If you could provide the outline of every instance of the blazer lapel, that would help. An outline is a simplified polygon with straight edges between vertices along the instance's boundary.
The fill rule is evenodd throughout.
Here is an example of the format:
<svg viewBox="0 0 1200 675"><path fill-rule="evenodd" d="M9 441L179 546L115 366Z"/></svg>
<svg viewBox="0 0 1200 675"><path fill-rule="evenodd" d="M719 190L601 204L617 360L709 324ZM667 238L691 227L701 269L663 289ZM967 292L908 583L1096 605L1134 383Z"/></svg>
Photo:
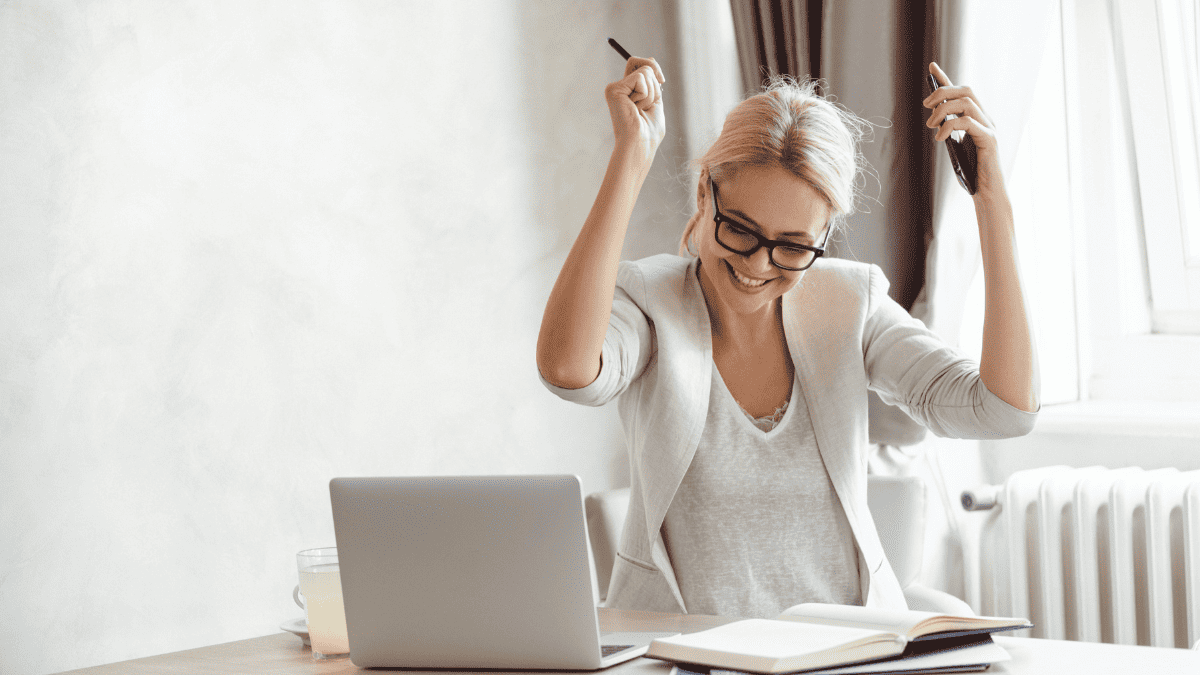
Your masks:
<svg viewBox="0 0 1200 675"><path fill-rule="evenodd" d="M846 397L847 374L838 366L845 362L831 354L845 347L838 343L853 335L852 331L836 331L837 317L804 312L804 308L815 306L807 298L821 292L819 275L810 273L801 283L783 297L784 331L793 362L805 385L802 389L815 432L818 448L829 475L848 516L853 516L853 504L846 503L858 474L857 453L846 447L846 440L855 437L855 416L846 414L855 406Z"/></svg>
<svg viewBox="0 0 1200 675"><path fill-rule="evenodd" d="M861 348L853 339L858 333L853 327L854 317L842 316L843 311L855 312L858 303L822 297L830 291L819 269L813 268L799 285L783 296L783 319L785 335L795 368L805 386L801 388L814 430L817 446L836 493L846 515L867 568L860 570L863 602L868 598L869 579L882 559L882 549L871 543L877 540L864 536L862 519L867 518L865 492L866 488L865 441L866 420L865 371L852 365L862 361ZM805 310L814 307L823 307L821 312Z"/></svg>
<svg viewBox="0 0 1200 675"><path fill-rule="evenodd" d="M658 326L660 345L658 352L659 368L671 371L659 375L674 385L669 389L660 389L648 413L652 415L671 415L680 420L670 439L662 439L670 445L669 451L659 454L653 477L643 476L644 480L653 481L655 488L646 493L654 497L647 507L645 516L650 540L652 562L662 571L680 607L686 610L661 534L661 529L666 513L693 458L704 429L712 380L712 337L707 305L697 278L699 259L687 266L681 287L671 288L661 301L679 306L680 330L666 333L669 329L665 322Z"/></svg>

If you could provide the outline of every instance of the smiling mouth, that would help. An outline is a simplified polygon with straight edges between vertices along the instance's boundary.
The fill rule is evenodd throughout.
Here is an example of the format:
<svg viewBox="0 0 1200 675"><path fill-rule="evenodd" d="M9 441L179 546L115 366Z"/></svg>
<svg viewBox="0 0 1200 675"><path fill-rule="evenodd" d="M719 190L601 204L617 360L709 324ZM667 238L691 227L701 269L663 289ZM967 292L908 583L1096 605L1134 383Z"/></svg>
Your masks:
<svg viewBox="0 0 1200 675"><path fill-rule="evenodd" d="M761 288L771 280L758 280L742 275L736 270L726 260L725 263L730 273L731 278L735 281L736 284L748 290L756 290Z"/></svg>

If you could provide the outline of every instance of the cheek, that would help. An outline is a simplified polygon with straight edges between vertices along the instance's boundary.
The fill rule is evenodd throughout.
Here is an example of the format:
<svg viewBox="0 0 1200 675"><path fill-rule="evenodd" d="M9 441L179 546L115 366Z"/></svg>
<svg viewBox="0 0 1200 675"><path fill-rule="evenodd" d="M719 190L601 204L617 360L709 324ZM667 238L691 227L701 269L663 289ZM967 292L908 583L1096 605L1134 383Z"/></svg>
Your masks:
<svg viewBox="0 0 1200 675"><path fill-rule="evenodd" d="M718 244L713 236L711 225L697 232L694 239L699 256L702 261L707 261L711 264L718 260L736 255Z"/></svg>

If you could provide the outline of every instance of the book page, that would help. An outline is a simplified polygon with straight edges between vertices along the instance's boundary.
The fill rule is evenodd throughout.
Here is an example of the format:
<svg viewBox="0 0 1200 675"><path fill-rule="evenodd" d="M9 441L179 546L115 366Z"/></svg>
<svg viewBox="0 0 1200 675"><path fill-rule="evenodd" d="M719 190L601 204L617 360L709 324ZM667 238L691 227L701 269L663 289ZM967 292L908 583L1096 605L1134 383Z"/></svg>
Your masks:
<svg viewBox="0 0 1200 675"><path fill-rule="evenodd" d="M811 675L845 675L873 673L932 672L959 672L973 666L989 666L994 663L1011 660L1009 653L989 639L956 649L939 650L856 665L832 668L818 671L810 671Z"/></svg>
<svg viewBox="0 0 1200 675"><path fill-rule="evenodd" d="M737 655L778 659L848 647L877 640L903 642L903 638L892 633L858 627L846 627L816 624L808 624L804 626L767 619L748 619L727 624L703 631L655 640L653 644L674 645L700 651L718 652Z"/></svg>
<svg viewBox="0 0 1200 675"><path fill-rule="evenodd" d="M936 650L861 664L808 671L799 675L852 675L874 673L921 673L960 672L984 670L991 664L1011 660L1011 655L989 638L955 649ZM739 671L680 665L676 675L745 675Z"/></svg>
<svg viewBox="0 0 1200 675"><path fill-rule="evenodd" d="M912 637L911 631L923 621L939 617L936 613L911 610L906 611L822 603L805 603L786 609L778 618L783 620L800 621L832 625L867 628L892 632Z"/></svg>
<svg viewBox="0 0 1200 675"><path fill-rule="evenodd" d="M820 603L805 603L786 609L778 619L890 631L904 635L911 639L930 634L953 630L970 631L1001 627L1025 627L1030 625L1027 619L989 616L967 617L912 610L900 610Z"/></svg>

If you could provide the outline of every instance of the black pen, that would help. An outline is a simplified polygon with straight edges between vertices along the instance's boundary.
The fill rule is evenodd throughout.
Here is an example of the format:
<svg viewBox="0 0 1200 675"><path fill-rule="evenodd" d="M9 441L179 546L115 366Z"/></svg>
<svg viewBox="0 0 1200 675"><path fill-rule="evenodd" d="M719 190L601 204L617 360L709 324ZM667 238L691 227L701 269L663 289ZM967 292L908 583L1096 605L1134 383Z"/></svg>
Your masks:
<svg viewBox="0 0 1200 675"><path fill-rule="evenodd" d="M607 39L608 44L624 59L629 60L632 56L616 41L611 37Z"/></svg>
<svg viewBox="0 0 1200 675"><path fill-rule="evenodd" d="M606 40L614 50L623 58L627 61L633 57L616 41L611 37ZM660 84L660 88L662 88L663 84Z"/></svg>

